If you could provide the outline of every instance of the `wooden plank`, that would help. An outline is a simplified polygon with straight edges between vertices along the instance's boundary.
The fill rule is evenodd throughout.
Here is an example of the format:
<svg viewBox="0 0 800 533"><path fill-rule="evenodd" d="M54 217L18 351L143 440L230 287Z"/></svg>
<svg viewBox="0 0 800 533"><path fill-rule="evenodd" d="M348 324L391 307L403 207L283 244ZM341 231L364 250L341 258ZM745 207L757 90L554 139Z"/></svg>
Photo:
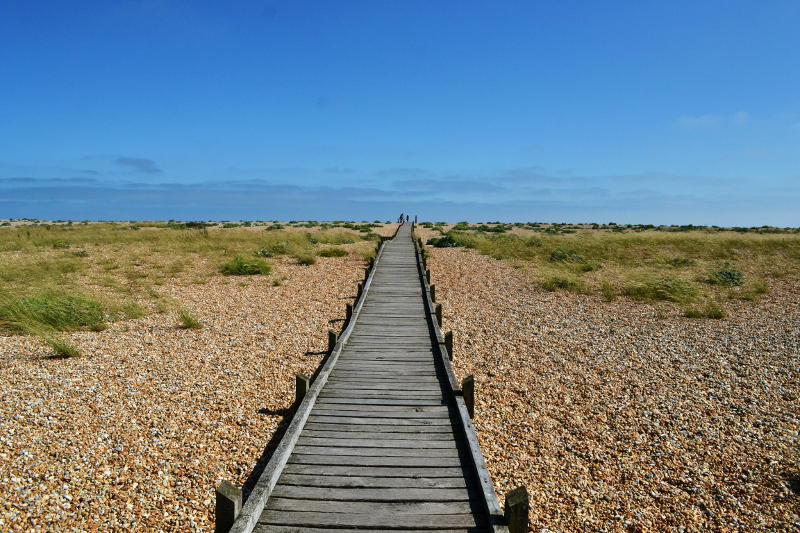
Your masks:
<svg viewBox="0 0 800 533"><path fill-rule="evenodd" d="M442 419L447 420L449 425L450 414L448 412L402 411L379 411L365 410L359 411L347 410L325 409L318 406L312 411L311 415L319 417L323 416L328 417L348 418L357 417L367 418L404 419L418 419L422 418L431 419Z"/></svg>
<svg viewBox="0 0 800 533"><path fill-rule="evenodd" d="M282 485L292 485L312 487L323 487L336 488L340 487L361 488L466 488L468 484L460 471L457 476L449 477L387 477L365 476L342 476L307 474L298 474L284 473L279 480Z"/></svg>
<svg viewBox="0 0 800 533"><path fill-rule="evenodd" d="M301 527L293 526L282 526L267 524L258 524L253 531L256 533L386 533L386 528L377 529L361 528L356 529L344 528L311 527L305 526ZM434 529L392 529L391 533L419 533L423 531L429 531L437 533L477 533L482 530L473 528L447 529L436 528Z"/></svg>
<svg viewBox="0 0 800 533"><path fill-rule="evenodd" d="M472 495L468 489L462 488L342 488L332 491L324 487L309 487L278 484L273 491L273 497L337 501L386 502L406 502L413 501L426 502L469 501Z"/></svg>
<svg viewBox="0 0 800 533"><path fill-rule="evenodd" d="M361 528L365 527L386 528L391 529L397 526L396 516L390 515L331 513L318 513L299 511L265 511L259 522L264 524L287 525L309 527L320 526L350 527ZM412 524L419 529L437 529L457 527L462 528L469 528L478 527L480 524L472 514L426 515L416 515L410 514L403 516L404 522Z"/></svg>
<svg viewBox="0 0 800 533"><path fill-rule="evenodd" d="M464 473L461 467L452 467L446 468L438 467L391 467L323 465L293 464L286 464L284 474L314 475L319 477L330 476L382 477L411 478L419 477L432 478L448 478L459 477L463 479Z"/></svg>
<svg viewBox="0 0 800 533"><path fill-rule="evenodd" d="M333 416L317 415L312 412L308 419L308 423L337 424L392 425L404 426L409 425L429 426L436 425L451 426L450 418L425 418L415 417L401 418L379 417L363 417Z"/></svg>
<svg viewBox="0 0 800 533"><path fill-rule="evenodd" d="M418 440L431 442L436 441L453 441L455 437L451 432L444 432L440 433L432 432L415 432L357 431L357 432L330 430L315 430L307 429L302 432L302 437L329 439L343 439L360 438L380 440Z"/></svg>
<svg viewBox="0 0 800 533"><path fill-rule="evenodd" d="M443 440L413 439L380 439L363 437L359 435L360 438L350 438L318 437L306 436L305 431L298 441L297 445L307 446L330 447L349 447L354 448L358 447L371 448L402 448L425 449L457 449L456 442L452 439Z"/></svg>
<svg viewBox="0 0 800 533"><path fill-rule="evenodd" d="M322 401L317 401L315 408L330 410L349 411L360 411L368 409L372 412L394 412L417 413L444 413L449 415L450 409L446 406L441 405L429 406L401 406L391 405L387 406L383 405L371 406L367 407L362 404L355 403L353 404L329 404Z"/></svg>
<svg viewBox="0 0 800 533"><path fill-rule="evenodd" d="M472 513L475 507L474 503L468 501L426 502L377 502L371 501L367 502L353 501L328 501L281 498L276 497L268 502L267 510L281 510L296 511L300 509L307 512L344 513L397 514L399 519L408 514L435 514L439 515Z"/></svg>
<svg viewBox="0 0 800 533"><path fill-rule="evenodd" d="M381 467L443 467L448 468L457 467L461 468L461 461L459 458L445 457L391 457L349 456L293 454L289 459L289 463L299 464L332 465L370 466Z"/></svg>
<svg viewBox="0 0 800 533"><path fill-rule="evenodd" d="M452 428L446 425L421 425L417 426L390 424L374 424L367 426L363 424L350 424L338 423L334 424L309 422L306 427L310 430L325 431L360 432L376 432L406 434L409 433L444 433L449 435L453 435Z"/></svg>
<svg viewBox="0 0 800 533"><path fill-rule="evenodd" d="M358 403L364 405L385 405L408 406L430 406L445 405L445 401L441 398L437 399L419 399L407 398L393 399L381 398L377 399L373 398L362 398L354 399L329 397L327 398L320 398L321 402L332 404L349 404Z"/></svg>

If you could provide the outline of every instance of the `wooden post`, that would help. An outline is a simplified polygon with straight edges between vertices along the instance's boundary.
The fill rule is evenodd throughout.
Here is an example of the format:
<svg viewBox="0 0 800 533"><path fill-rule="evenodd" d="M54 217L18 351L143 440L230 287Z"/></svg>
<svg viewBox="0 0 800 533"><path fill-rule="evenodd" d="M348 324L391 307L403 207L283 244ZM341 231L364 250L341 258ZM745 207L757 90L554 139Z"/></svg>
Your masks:
<svg viewBox="0 0 800 533"><path fill-rule="evenodd" d="M447 331L444 336L445 347L448 353L449 358L452 362L453 358L453 331Z"/></svg>
<svg viewBox="0 0 800 533"><path fill-rule="evenodd" d="M527 533L529 526L529 498L527 490L525 486L521 486L506 494L504 515L509 529L509 533Z"/></svg>
<svg viewBox="0 0 800 533"><path fill-rule="evenodd" d="M226 480L223 480L216 488L215 528L215 533L228 533L237 517L242 507L242 489Z"/></svg>
<svg viewBox="0 0 800 533"><path fill-rule="evenodd" d="M440 328L442 325L442 305L440 304L436 304L435 309L435 313L438 324Z"/></svg>
<svg viewBox="0 0 800 533"><path fill-rule="evenodd" d="M338 335L334 330L330 329L328 331L328 352L329 354L333 352L335 346L338 340Z"/></svg>
<svg viewBox="0 0 800 533"><path fill-rule="evenodd" d="M436 300L436 288L435 283L434 285L430 285L429 288L431 296L431 299L434 303Z"/></svg>
<svg viewBox="0 0 800 533"><path fill-rule="evenodd" d="M347 304L346 305L346 321L349 321L352 316L353 310L353 304L349 303Z"/></svg>
<svg viewBox="0 0 800 533"><path fill-rule="evenodd" d="M310 387L310 378L303 374L298 373L296 376L296 396L295 405L299 405L307 393Z"/></svg>
<svg viewBox="0 0 800 533"><path fill-rule="evenodd" d="M363 283L361 282L359 282L357 286L357 298L361 298L360 297L363 291Z"/></svg>
<svg viewBox="0 0 800 533"><path fill-rule="evenodd" d="M364 269L364 279L366 280L368 278L370 271L370 267L368 267Z"/></svg>
<svg viewBox="0 0 800 533"><path fill-rule="evenodd" d="M431 274L429 269L426 269L425 272L427 282L430 283L431 278Z"/></svg>
<svg viewBox="0 0 800 533"><path fill-rule="evenodd" d="M474 418L474 399L475 383L474 376L470 375L462 381L462 395L468 411L470 418Z"/></svg>

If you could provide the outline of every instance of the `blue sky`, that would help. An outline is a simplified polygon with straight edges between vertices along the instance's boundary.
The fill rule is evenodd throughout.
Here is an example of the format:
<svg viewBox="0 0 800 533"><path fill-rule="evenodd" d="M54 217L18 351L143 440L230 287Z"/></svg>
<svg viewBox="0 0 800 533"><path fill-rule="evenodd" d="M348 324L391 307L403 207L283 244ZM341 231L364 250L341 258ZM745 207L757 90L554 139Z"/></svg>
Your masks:
<svg viewBox="0 0 800 533"><path fill-rule="evenodd" d="M0 4L0 217L123 219L390 219L402 210L432 220L596 221L799 226L800 219L800 3L796 1L545 2L427 1L208 2L192 1L36 2L7 0Z"/></svg>

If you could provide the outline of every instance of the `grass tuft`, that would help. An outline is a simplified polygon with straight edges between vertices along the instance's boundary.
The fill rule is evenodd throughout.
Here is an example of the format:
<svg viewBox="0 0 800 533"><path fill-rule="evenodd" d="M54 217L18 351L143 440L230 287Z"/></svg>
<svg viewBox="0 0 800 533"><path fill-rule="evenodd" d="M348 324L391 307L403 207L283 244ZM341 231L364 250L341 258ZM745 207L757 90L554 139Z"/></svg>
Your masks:
<svg viewBox="0 0 800 533"><path fill-rule="evenodd" d="M82 355L77 346L68 340L62 337L48 335L48 336L43 337L44 340L54 352L53 357L62 358L71 358L78 357Z"/></svg>
<svg viewBox="0 0 800 533"><path fill-rule="evenodd" d="M203 326L202 322L192 315L189 311L184 308L180 308L177 315L180 323L180 327L184 329L201 329Z"/></svg>
<svg viewBox="0 0 800 533"><path fill-rule="evenodd" d="M58 331L64 331L86 329L97 331L105 329L104 313L100 303L88 297L50 293L27 298L14 300L8 297L0 298L0 327L13 332L26 333L35 332L42 328L47 328Z"/></svg>
<svg viewBox="0 0 800 533"><path fill-rule="evenodd" d="M309 254L299 254L294 257L299 265L308 266L312 265L316 263L316 259L313 255Z"/></svg>
<svg viewBox="0 0 800 533"><path fill-rule="evenodd" d="M265 275L271 273L271 265L262 259L245 259L242 255L238 255L229 261L220 266L220 272L226 275L256 275L261 274Z"/></svg>
<svg viewBox="0 0 800 533"><path fill-rule="evenodd" d="M319 251L318 255L322 257L343 257L348 255L348 253L345 249L331 247L329 248L325 248Z"/></svg>
<svg viewBox="0 0 800 533"><path fill-rule="evenodd" d="M693 283L671 277L662 277L664 278L650 279L630 285L624 289L625 294L636 300L655 301L688 302L695 298L698 293L698 289Z"/></svg>

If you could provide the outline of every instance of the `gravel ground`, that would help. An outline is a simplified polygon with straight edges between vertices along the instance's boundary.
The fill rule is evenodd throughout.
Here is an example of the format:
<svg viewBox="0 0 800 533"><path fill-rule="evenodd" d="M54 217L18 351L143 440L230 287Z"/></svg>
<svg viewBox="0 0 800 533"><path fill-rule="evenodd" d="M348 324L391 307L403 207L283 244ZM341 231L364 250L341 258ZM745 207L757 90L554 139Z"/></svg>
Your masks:
<svg viewBox="0 0 800 533"><path fill-rule="evenodd" d="M157 315L113 324L107 331L70 334L86 356L72 359L51 359L45 344L24 335L0 338L0 531L208 531L213 528L214 486L224 478L242 484L294 398L294 373L311 374L321 359L329 326L339 330L341 322L329 323L332 318L343 318L345 306L363 275L363 260L353 256L339 259L320 258L314 267L297 266L291 259L276 259L273 277L212 277L206 285L173 283L158 290L184 304L206 325L202 330L178 330L175 315ZM282 286L272 286L271 279L285 276Z"/></svg>
<svg viewBox="0 0 800 533"><path fill-rule="evenodd" d="M778 280L759 304L731 302L730 317L724 320L683 319L678 310L620 299L612 302L564 292L547 292L532 283L526 271L465 249L431 249L430 269L444 313L444 329L455 331L455 366L460 378L473 373L477 379L476 420L481 444L499 496L524 483L531 495L531 532L591 531L795 531L800 529L800 449L797 444L800 427L800 284Z"/></svg>

